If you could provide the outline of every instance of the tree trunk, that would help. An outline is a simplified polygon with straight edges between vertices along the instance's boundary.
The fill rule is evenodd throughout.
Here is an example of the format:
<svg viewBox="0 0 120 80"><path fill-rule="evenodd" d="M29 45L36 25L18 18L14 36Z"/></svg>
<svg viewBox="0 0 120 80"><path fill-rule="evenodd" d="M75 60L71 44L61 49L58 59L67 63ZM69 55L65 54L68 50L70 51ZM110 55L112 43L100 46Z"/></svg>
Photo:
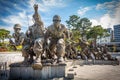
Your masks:
<svg viewBox="0 0 120 80"><path fill-rule="evenodd" d="M97 46L96 41L97 39L95 37L94 42L96 48Z"/></svg>

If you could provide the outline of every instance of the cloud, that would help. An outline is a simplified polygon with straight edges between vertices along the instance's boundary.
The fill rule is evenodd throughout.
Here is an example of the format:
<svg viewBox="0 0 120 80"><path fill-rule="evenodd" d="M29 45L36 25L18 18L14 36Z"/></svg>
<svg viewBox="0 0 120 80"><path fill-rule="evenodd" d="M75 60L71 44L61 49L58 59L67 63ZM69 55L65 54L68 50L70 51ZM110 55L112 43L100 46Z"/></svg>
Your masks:
<svg viewBox="0 0 120 80"><path fill-rule="evenodd" d="M25 31L29 28L27 27L33 25L33 21L32 16L34 13L33 5L36 3L37 3L39 7L39 11L44 12L51 10L53 7L64 7L66 4L62 1L64 0L40 0L42 1L38 0L30 0L27 2L28 4L25 9L25 7L22 7L16 4L13 4L13 5L17 11L13 12L15 11L12 12L11 11L9 8L6 8L8 12L11 12L11 14L11 15L5 17L0 19L5 25L0 25L0 28L4 28L12 32L10 33L13 33L14 32L13 27L16 23L18 23L22 26L22 30L20 31L25 32L27 32ZM42 20L45 19L45 21L48 21L48 19L46 20L47 17L43 17L45 18L42 18ZM48 25L48 22L44 23ZM21 4L23 4L22 2ZM25 6L25 3L24 4Z"/></svg>
<svg viewBox="0 0 120 80"><path fill-rule="evenodd" d="M119 16L120 12L120 4L118 1L117 4L114 5L112 4L116 2L113 1L111 2L106 2L100 5L102 5L108 4L106 6L109 6L109 9L107 13L103 15L100 19L91 19L92 24L93 22L92 26L94 26L98 24L99 25L101 25L105 28L113 28L114 25L120 24L120 14ZM114 10L110 9L111 4L113 9ZM113 11L112 12L112 13L109 12ZM108 5L109 3L110 5ZM97 6L98 6L98 5L97 4ZM99 8L100 8L100 7L99 6ZM103 6L103 7L104 7L104 6Z"/></svg>
<svg viewBox="0 0 120 80"><path fill-rule="evenodd" d="M44 5L46 6L50 6L55 7L53 6L60 7L65 7L66 5L67 4L63 3L63 0L42 0Z"/></svg>
<svg viewBox="0 0 120 80"><path fill-rule="evenodd" d="M99 21L95 19L91 19L90 21L92 22L92 26L100 25Z"/></svg>
<svg viewBox="0 0 120 80"><path fill-rule="evenodd" d="M111 24L112 19L110 15L111 14L107 14L103 15L100 19L100 24L105 28L112 27Z"/></svg>
<svg viewBox="0 0 120 80"><path fill-rule="evenodd" d="M26 23L25 19L26 20L25 18L27 17L25 13L26 12L21 12L16 15L11 15L7 17L2 19L2 21L6 23L7 24L14 24L18 23L21 24L25 24Z"/></svg>
<svg viewBox="0 0 120 80"><path fill-rule="evenodd" d="M99 19L91 19L90 21L92 22L92 26L100 25L104 28L113 28L114 25L119 24L120 24L120 20L119 22L118 18L114 17L114 18L109 15L111 14L105 14Z"/></svg>
<svg viewBox="0 0 120 80"><path fill-rule="evenodd" d="M106 2L102 4L97 4L96 8L97 10L105 8L103 9L110 9L115 8L115 5L119 2L115 1L110 1L112 2Z"/></svg>
<svg viewBox="0 0 120 80"><path fill-rule="evenodd" d="M7 17L0 19L6 24L4 25L0 25L1 28L4 28L10 31L11 31L12 34L13 32L13 26L18 23L19 24L22 26L22 31L24 32L27 30L28 26L33 25L32 16L33 15L28 15L27 16L26 11L22 11L24 12L20 12L15 15L11 15ZM26 27L26 30L25 29Z"/></svg>
<svg viewBox="0 0 120 80"><path fill-rule="evenodd" d="M76 12L80 15L84 15L87 11L91 10L92 7L83 7L85 8L80 7L80 9Z"/></svg>
<svg viewBox="0 0 120 80"><path fill-rule="evenodd" d="M0 29L5 29L13 32L14 30L13 31L13 26L11 25L2 27L4 26L2 25L0 25Z"/></svg>
<svg viewBox="0 0 120 80"><path fill-rule="evenodd" d="M64 1L62 0L31 0L27 1L28 6L27 4L27 6L26 5L25 3L21 3L19 4L24 4L24 6L26 6L26 8L24 7L22 7L19 5L15 3L16 4L10 4L14 6L15 10L18 10L14 12L15 13L8 16L4 16L6 17L0 19L5 25L0 25L0 28L4 28L11 31L12 32L13 32L13 28L14 24L18 23L21 24L22 28L22 29L26 30L23 28L26 28L31 25L33 25L32 14L33 16L34 12L33 5L37 3L39 7L39 11L44 12L48 11L55 7L55 8L58 7L65 7L66 5ZM7 9L8 12L12 12L13 13L11 10L13 9L9 8L11 9L8 8L4 8ZM46 17L43 17L44 20Z"/></svg>
<svg viewBox="0 0 120 80"><path fill-rule="evenodd" d="M29 3L30 7L33 7L34 4L38 4L39 8L39 11L45 12L50 10L51 8L58 7L65 7L66 5L66 3L62 0L41 0L43 1L35 0L29 0L28 5Z"/></svg>

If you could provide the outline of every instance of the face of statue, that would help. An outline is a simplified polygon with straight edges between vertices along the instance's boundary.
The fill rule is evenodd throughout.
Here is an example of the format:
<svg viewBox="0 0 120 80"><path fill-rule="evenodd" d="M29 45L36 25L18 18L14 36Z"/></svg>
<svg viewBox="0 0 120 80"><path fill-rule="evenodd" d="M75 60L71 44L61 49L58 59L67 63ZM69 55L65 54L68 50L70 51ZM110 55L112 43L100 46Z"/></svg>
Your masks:
<svg viewBox="0 0 120 80"><path fill-rule="evenodd" d="M55 15L54 17L53 15L53 23L56 27L57 26L60 24L61 20L61 19L59 15Z"/></svg>
<svg viewBox="0 0 120 80"><path fill-rule="evenodd" d="M35 23L38 23L39 21L39 19L34 19Z"/></svg>
<svg viewBox="0 0 120 80"><path fill-rule="evenodd" d="M39 23L40 19L41 18L37 15L35 16L34 14L33 18L36 24Z"/></svg>
<svg viewBox="0 0 120 80"><path fill-rule="evenodd" d="M55 25L59 25L61 21L59 20L53 20L53 24Z"/></svg>
<svg viewBox="0 0 120 80"><path fill-rule="evenodd" d="M20 28L16 28L14 29L15 33L20 33L21 28L20 30Z"/></svg>

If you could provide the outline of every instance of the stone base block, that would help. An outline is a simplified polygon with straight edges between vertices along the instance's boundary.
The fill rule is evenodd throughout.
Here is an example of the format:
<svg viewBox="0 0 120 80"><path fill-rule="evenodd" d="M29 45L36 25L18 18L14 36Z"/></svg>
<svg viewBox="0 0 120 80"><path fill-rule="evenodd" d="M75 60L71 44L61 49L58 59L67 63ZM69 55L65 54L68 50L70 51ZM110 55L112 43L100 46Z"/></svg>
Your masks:
<svg viewBox="0 0 120 80"><path fill-rule="evenodd" d="M74 75L75 75L73 71L67 73L67 78L70 79L74 79Z"/></svg>
<svg viewBox="0 0 120 80"><path fill-rule="evenodd" d="M65 77L65 68L66 64L64 63L62 64L57 64L51 65L53 64L49 65L43 65L43 66L42 70L38 70L37 68L37 70L32 68L31 65L16 65L12 64L10 67L10 75L9 79L12 80L43 80L44 78L44 80L48 79L57 78Z"/></svg>

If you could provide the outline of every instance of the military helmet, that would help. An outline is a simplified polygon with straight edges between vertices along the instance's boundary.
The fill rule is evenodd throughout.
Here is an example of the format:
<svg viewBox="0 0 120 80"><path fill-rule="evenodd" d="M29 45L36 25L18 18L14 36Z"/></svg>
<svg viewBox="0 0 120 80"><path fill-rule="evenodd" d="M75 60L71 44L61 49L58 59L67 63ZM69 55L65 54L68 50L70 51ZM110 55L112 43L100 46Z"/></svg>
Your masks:
<svg viewBox="0 0 120 80"><path fill-rule="evenodd" d="M19 24L15 24L14 27L14 29L21 29L21 25Z"/></svg>
<svg viewBox="0 0 120 80"><path fill-rule="evenodd" d="M54 15L53 17L53 21L61 21L61 19L59 15Z"/></svg>

